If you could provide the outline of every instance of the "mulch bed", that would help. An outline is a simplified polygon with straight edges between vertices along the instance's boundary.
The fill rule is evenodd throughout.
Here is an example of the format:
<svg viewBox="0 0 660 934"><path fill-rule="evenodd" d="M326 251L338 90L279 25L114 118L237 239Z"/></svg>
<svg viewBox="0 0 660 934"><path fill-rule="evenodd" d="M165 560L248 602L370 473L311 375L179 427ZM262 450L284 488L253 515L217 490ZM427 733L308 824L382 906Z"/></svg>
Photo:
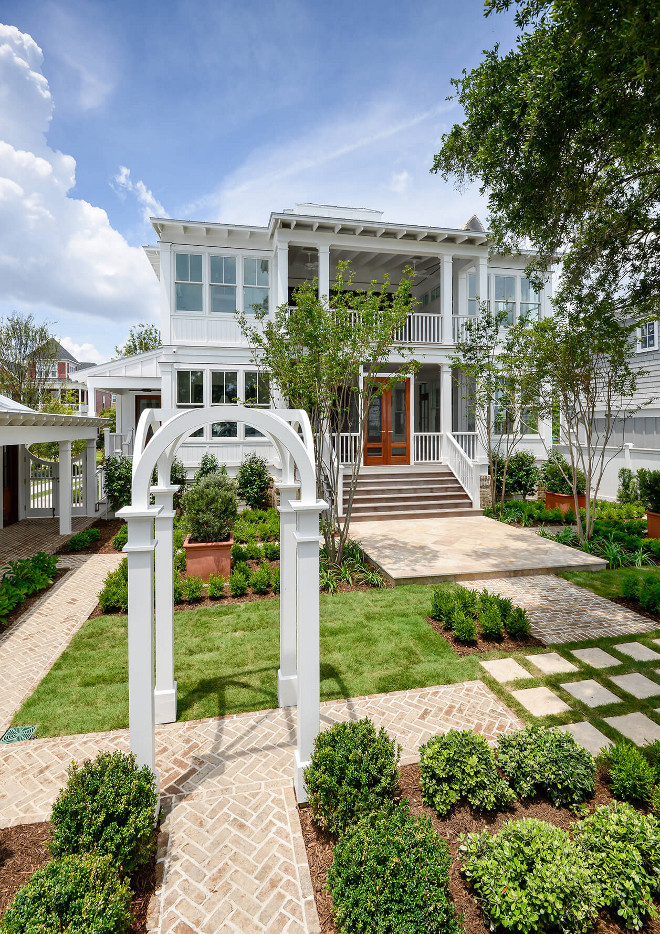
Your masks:
<svg viewBox="0 0 660 934"><path fill-rule="evenodd" d="M652 621L660 628L660 615L656 613L652 613L642 609L638 601L634 600L630 600L622 597L616 597L614 598L609 598L614 602Z"/></svg>
<svg viewBox="0 0 660 934"><path fill-rule="evenodd" d="M466 644L458 641L451 630L446 630L442 622L426 616L427 623L444 638L451 645L454 652L460 656L496 651L516 652L528 647L544 647L545 643L531 635L525 639L514 639L505 633L501 640L486 640L479 631L475 643Z"/></svg>
<svg viewBox="0 0 660 934"><path fill-rule="evenodd" d="M0 917L4 914L18 889L28 882L33 872L49 863L52 857L46 845L51 836L51 826L49 821L0 829ZM131 904L134 920L129 930L131 934L147 934L147 916L150 900L156 888L156 859L154 854L150 863L141 869L131 880L134 895Z"/></svg>
<svg viewBox="0 0 660 934"><path fill-rule="evenodd" d="M448 842L452 857L449 887L458 914L464 914L464 934L487 934L489 930L468 885L460 873L457 858L460 834L478 832L485 829L495 833L508 819L537 818L566 829L580 817L567 808L556 808L547 801L539 799L523 803L517 802L508 810L484 817L467 806L455 807L447 818L439 819L433 810L422 803L418 764L401 766L400 795L409 799L411 814L429 816L436 831ZM298 812L307 854L322 934L340 934L332 917L332 899L325 887L328 870L332 862L333 837L315 827L310 808L302 807ZM598 921L592 929L593 934L622 934L627 931L625 924L602 912ZM591 812L597 805L607 804L613 799L599 772L594 799L587 804ZM660 934L660 919L647 921L643 931Z"/></svg>
<svg viewBox="0 0 660 934"><path fill-rule="evenodd" d="M65 542L57 553L63 555L79 555L95 554L99 553L104 554L117 554L111 543L112 539L117 533L123 524L122 520L118 519L104 520L106 519L98 519L93 523L92 528L98 528L101 533L100 539L92 543L87 547L79 551L70 551Z"/></svg>

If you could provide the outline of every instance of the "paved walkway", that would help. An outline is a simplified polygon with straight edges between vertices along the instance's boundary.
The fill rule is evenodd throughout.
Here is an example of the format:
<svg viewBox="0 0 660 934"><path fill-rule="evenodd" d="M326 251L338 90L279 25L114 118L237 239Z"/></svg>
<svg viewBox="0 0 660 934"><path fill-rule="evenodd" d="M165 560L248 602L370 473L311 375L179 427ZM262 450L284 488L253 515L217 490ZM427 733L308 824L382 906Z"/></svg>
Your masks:
<svg viewBox="0 0 660 934"><path fill-rule="evenodd" d="M370 522L360 522L355 533L369 557L379 566L388 580L395 584L422 583L438 583L444 580L484 579L533 574L550 574L562 570L603 569L608 565L603 559L541 537L528 529L521 529L481 516L450 518L427 518Z"/></svg>
<svg viewBox="0 0 660 934"><path fill-rule="evenodd" d="M44 518L25 519L0 529L0 567L4 566L8 561L33 556L38 550L53 554L65 543L70 535L59 535L59 519ZM84 530L94 523L99 516L92 517L75 517L72 521L72 528L74 533Z"/></svg>
<svg viewBox="0 0 660 934"><path fill-rule="evenodd" d="M16 710L27 696L32 692L60 655L71 639L96 606L97 597L107 573L117 567L122 555L67 556L60 559L60 566L73 569L62 578L18 620L0 635L0 735L7 729Z"/></svg>
<svg viewBox="0 0 660 934"><path fill-rule="evenodd" d="M486 588L508 598L515 604L525 608L530 618L532 634L548 645L613 636L647 632L657 628L653 621L611 601L561 578L550 575L491 579L484 581L462 581L463 586L475 590Z"/></svg>

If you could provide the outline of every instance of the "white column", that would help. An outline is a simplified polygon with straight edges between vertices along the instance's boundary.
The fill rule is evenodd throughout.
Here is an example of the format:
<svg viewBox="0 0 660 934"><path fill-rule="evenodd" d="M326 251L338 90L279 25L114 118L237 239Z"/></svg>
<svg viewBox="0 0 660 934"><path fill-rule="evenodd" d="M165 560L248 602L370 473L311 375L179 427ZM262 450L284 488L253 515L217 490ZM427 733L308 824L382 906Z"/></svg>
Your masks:
<svg viewBox="0 0 660 934"><path fill-rule="evenodd" d="M176 513L173 507L173 497L179 486L158 487L151 488L156 506L162 510L155 520L155 538L156 542L155 559L155 647L156 667L154 701L156 723L166 723L175 722L177 717L177 684L174 678L173 587L174 578L173 559L173 521Z"/></svg>
<svg viewBox="0 0 660 934"><path fill-rule="evenodd" d="M441 302L442 328L443 344L449 344L453 343L452 328L453 306L453 257L444 253L442 257L441 276Z"/></svg>
<svg viewBox="0 0 660 934"><path fill-rule="evenodd" d="M412 374L409 378L410 384L410 397L408 433L410 441L410 464L415 464L415 404L416 374Z"/></svg>
<svg viewBox="0 0 660 934"><path fill-rule="evenodd" d="M174 297L174 272L173 267L174 259L173 244L160 242L160 326L162 341L165 346L172 344L171 329L172 312L175 306Z"/></svg>
<svg viewBox="0 0 660 934"><path fill-rule="evenodd" d="M441 431L443 434L452 432L452 393L453 389L452 382L452 371L449 364L442 364L440 368L440 376L441 388L440 397Z"/></svg>
<svg viewBox="0 0 660 934"><path fill-rule="evenodd" d="M4 497L4 453L5 447L0 445L0 488L3 492L3 499ZM0 528L1 530L4 526L4 505L3 501L0 505Z"/></svg>
<svg viewBox="0 0 660 934"><path fill-rule="evenodd" d="M318 261L319 265L318 280L318 291L319 297L329 298L330 286L330 246L323 245L318 247Z"/></svg>
<svg viewBox="0 0 660 934"><path fill-rule="evenodd" d="M135 754L140 767L146 765L155 772L154 642L154 555L156 544L153 534L154 520L160 513L160 507L151 507L144 509L129 506L120 510L116 515L126 520L128 528L128 541L123 550L128 557L128 658L130 751Z"/></svg>
<svg viewBox="0 0 660 934"><path fill-rule="evenodd" d="M295 503L293 507L297 514L296 544L297 548L297 630L298 652L298 690L297 747L295 754L295 771L294 784L298 802L302 803L307 800L303 774L310 761L315 740L320 728L320 667L319 620L319 515L328 505L319 500L314 504Z"/></svg>
<svg viewBox="0 0 660 934"><path fill-rule="evenodd" d="M85 500L84 504L85 510L85 515L91 517L96 515L97 490L96 469L96 440L90 439L86 441L85 452Z"/></svg>
<svg viewBox="0 0 660 934"><path fill-rule="evenodd" d="M278 244L277 251L277 297L276 302L278 307L283 304L288 304L288 244Z"/></svg>
<svg viewBox="0 0 660 934"><path fill-rule="evenodd" d="M479 255L478 261L477 282L477 296L480 303L486 302L488 299L488 284L487 261L487 254Z"/></svg>
<svg viewBox="0 0 660 934"><path fill-rule="evenodd" d="M296 706L298 697L297 628L296 602L297 596L296 527L297 522L296 513L292 504L297 501L299 483L283 483L278 485L280 500L279 510L280 516L280 664L278 672L278 706Z"/></svg>
<svg viewBox="0 0 660 934"><path fill-rule="evenodd" d="M71 534L72 530L72 476L71 453L71 440L58 442L59 452L59 535Z"/></svg>

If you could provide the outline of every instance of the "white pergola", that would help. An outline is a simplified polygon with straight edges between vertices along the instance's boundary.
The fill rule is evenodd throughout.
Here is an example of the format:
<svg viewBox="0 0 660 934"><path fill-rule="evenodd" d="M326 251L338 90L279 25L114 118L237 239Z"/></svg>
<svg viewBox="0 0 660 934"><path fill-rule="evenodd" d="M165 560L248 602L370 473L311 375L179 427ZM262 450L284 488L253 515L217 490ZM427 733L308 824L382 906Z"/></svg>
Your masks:
<svg viewBox="0 0 660 934"><path fill-rule="evenodd" d="M319 515L328 505L317 499L312 432L306 412L297 410L264 410L231 404L184 410L147 409L141 416L135 438L131 505L116 513L127 521L128 597L129 720L131 749L140 764L155 769L155 724L176 721L177 687L174 675L173 614L173 497L178 488L170 485L170 468L178 446L196 429L220 421L241 421L266 434L276 446L283 468L278 486L280 497L280 665L278 673L278 706L297 706L297 743L294 766L294 783L299 802L307 800L302 773L309 762L319 726L320 681L319 666ZM157 486L151 486L154 467L158 472Z"/></svg>

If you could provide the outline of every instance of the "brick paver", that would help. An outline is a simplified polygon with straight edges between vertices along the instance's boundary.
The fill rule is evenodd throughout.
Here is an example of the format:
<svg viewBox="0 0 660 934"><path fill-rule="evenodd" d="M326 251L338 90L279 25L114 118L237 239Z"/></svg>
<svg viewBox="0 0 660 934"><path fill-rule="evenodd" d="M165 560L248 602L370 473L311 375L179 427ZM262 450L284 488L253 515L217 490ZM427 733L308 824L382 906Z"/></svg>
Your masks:
<svg viewBox="0 0 660 934"><path fill-rule="evenodd" d="M626 608L563 579L552 575L531 576L469 581L461 581L462 586L475 590L488 589L512 600L514 604L525 608L530 618L532 634L548 645L612 636L646 632L657 628L652 621Z"/></svg>
<svg viewBox="0 0 660 934"><path fill-rule="evenodd" d="M54 553L65 543L70 535L59 535L59 518L34 518L22 520L0 529L0 567L4 566L8 561L31 556L39 551ZM98 517L75 516L72 520L72 528L74 533L84 530L94 523Z"/></svg>

